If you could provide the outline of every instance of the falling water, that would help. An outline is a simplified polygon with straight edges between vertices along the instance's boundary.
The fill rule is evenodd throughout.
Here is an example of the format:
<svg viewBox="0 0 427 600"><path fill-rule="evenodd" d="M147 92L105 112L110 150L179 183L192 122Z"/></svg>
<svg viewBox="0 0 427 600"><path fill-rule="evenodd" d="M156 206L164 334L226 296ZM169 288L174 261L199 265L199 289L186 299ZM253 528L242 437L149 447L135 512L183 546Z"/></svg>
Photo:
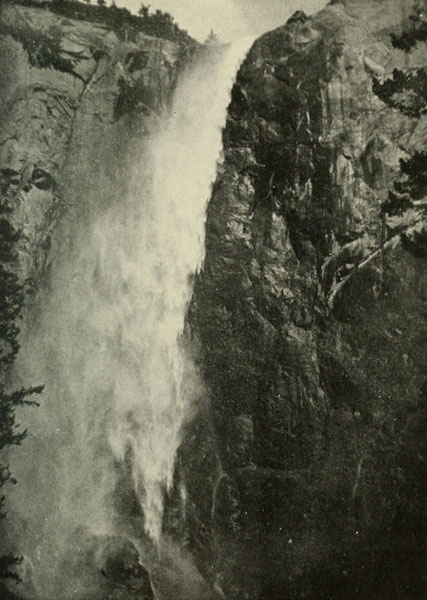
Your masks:
<svg viewBox="0 0 427 600"><path fill-rule="evenodd" d="M31 564L34 584L43 600L64 597L64 571L59 562L77 529L90 531L94 536L113 534L114 502L121 465L126 465L134 495L141 506L146 534L156 543L161 536L163 499L172 482L174 462L183 422L194 411L200 389L194 369L180 341L186 312L192 293L192 279L203 263L205 211L222 146L221 130L235 73L251 42L247 40L199 60L180 80L169 115L164 115L157 132L150 137L133 168L132 183L126 197L118 197L113 207L101 213L77 240L68 258L57 265L52 277L52 289L36 330L25 341L17 370L46 385L41 408L33 410L29 427L33 434L12 458L12 467L21 484L11 499L13 519L22 526L12 533Z"/></svg>

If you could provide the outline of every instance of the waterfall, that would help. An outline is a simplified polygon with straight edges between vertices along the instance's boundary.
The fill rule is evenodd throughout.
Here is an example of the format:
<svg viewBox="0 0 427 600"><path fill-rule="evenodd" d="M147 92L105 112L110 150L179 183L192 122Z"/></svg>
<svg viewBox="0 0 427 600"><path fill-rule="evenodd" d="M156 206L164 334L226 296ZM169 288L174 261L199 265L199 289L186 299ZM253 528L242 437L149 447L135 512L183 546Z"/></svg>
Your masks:
<svg viewBox="0 0 427 600"><path fill-rule="evenodd" d="M136 498L142 518L142 533L157 544L161 536L164 495L171 486L183 422L196 410L201 387L190 358L181 342L186 312L192 293L192 279L203 264L205 212L222 147L222 133L231 87L238 67L251 42L247 39L211 56L202 56L180 79L169 111L134 160L129 191L122 196L118 191L116 203L105 211L99 206L93 222L80 233L75 232L72 252L53 267L50 291L37 322L24 341L16 371L46 385L40 408L24 410L19 417L32 433L21 448L14 450L10 463L19 485L10 498L10 520L15 524L11 535L32 566L32 583L39 599L67 598L67 556L78 532L87 531L94 536L117 535L117 496ZM72 588L75 599L79 572L77 566Z"/></svg>

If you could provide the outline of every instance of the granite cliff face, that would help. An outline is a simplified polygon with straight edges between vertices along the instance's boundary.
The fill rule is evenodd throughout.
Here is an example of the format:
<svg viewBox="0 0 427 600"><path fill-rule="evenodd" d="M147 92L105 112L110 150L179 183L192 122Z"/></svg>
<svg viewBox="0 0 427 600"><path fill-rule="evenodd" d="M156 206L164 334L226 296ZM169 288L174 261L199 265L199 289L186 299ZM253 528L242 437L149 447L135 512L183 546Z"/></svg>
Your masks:
<svg viewBox="0 0 427 600"><path fill-rule="evenodd" d="M0 76L2 83L0 98L1 131L0 146L0 170L2 186L14 197L14 214L16 227L24 229L20 255L23 278L37 278L43 273L55 254L49 249L60 214L79 203L72 213L83 224L93 205L110 202L126 184L124 167L132 154L135 134L146 135L167 104L174 87L178 71L186 50L173 42L140 34L134 42L121 40L104 25L65 18L46 9L3 2L1 6L0 45ZM121 156L116 155L116 147L122 148Z"/></svg>
<svg viewBox="0 0 427 600"><path fill-rule="evenodd" d="M212 569L227 598L424 598L425 582L418 570L425 557L425 520L423 516L423 484L426 456L421 433L425 424L426 341L425 290L427 271L424 255L410 244L423 230L423 213L415 210L400 219L383 219L379 212L405 149L425 146L427 123L408 120L388 109L372 94L372 75L385 76L406 57L390 49L389 32L402 26L402 2L335 2L310 19L298 12L286 25L259 38L238 75L224 135L224 162L214 188L207 219L207 254L204 271L198 280L190 313L191 332L200 347L200 364L211 398L211 413L198 423L182 450L182 467L193 505L189 518L190 541L206 570ZM204 494L197 496L202 481Z"/></svg>
<svg viewBox="0 0 427 600"><path fill-rule="evenodd" d="M406 150L425 146L427 124L406 118L384 106L372 93L372 76L386 76L397 62L408 60L389 46L389 32L401 28L403 0L357 0L332 3L311 19L298 12L285 26L264 35L255 43L235 83L224 138L224 156L208 209L205 267L197 279L186 332L206 386L206 405L187 427L177 460L176 483L164 516L164 531L194 557L198 568L216 591L230 600L277 600L285 598L395 600L424 599L425 523L422 498L427 456L422 439L426 424L427 270L423 249L416 244L424 226L422 207L393 220L381 217L380 209ZM0 171L4 185L14 192L14 219L24 232L19 255L22 277L34 286L88 218L95 206L109 205L126 185L123 173L137 137L149 133L173 89L183 56L182 48L171 42L142 35L134 42L121 41L103 26L63 19L46 11L3 3L1 19L1 73L0 112L1 116ZM55 43L62 70L32 67L32 49L21 42L36 30ZM182 486L187 500L182 510ZM123 148L121 157L111 148Z"/></svg>

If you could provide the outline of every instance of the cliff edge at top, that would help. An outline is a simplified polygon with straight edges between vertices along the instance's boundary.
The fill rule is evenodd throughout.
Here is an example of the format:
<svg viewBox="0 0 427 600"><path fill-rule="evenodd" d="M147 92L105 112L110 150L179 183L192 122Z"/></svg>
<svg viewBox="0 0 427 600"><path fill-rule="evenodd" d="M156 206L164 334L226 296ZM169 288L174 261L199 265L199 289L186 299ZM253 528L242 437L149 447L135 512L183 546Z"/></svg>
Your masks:
<svg viewBox="0 0 427 600"><path fill-rule="evenodd" d="M99 202L107 203L117 190L127 185L120 164L125 165L132 157L135 128L129 124L136 119L141 136L149 129L169 102L179 70L196 43L179 35L176 41L150 35L117 19L115 29L98 17L102 7L88 6L75 2L65 3L11 2L5 0L0 3L0 52L3 59L0 63L0 113L1 125L0 148L0 173L2 190L11 198L15 225L23 231L20 247L20 266L23 279L41 277L54 253L49 248L59 216L79 199L82 209L74 211L82 221L98 190ZM82 11L92 11L94 18L85 20L80 13L73 19L75 5ZM109 15L114 9L103 9Z"/></svg>

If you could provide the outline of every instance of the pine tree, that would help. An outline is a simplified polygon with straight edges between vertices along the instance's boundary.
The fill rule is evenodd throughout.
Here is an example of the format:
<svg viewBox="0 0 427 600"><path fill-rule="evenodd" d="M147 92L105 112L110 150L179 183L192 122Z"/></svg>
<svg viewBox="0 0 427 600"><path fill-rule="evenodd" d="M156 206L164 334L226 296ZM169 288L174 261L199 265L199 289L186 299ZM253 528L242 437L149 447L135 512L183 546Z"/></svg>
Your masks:
<svg viewBox="0 0 427 600"><path fill-rule="evenodd" d="M147 5L142 4L138 12L138 13L141 17L146 18L150 15L149 14L150 5L146 6Z"/></svg>
<svg viewBox="0 0 427 600"><path fill-rule="evenodd" d="M210 32L207 37L205 41L205 45L210 46L218 46L220 43L219 37L216 35L212 28L211 28Z"/></svg>
<svg viewBox="0 0 427 600"><path fill-rule="evenodd" d="M427 114L427 69L423 66L404 69L394 69L391 79L381 82L375 77L373 84L373 91L385 104L412 118L420 118ZM416 151L407 159L400 159L400 175L382 208L384 214L394 215L401 214L414 205L413 202L423 200L427 194L427 151ZM427 44L427 23L426 18L422 10L415 6L414 13L411 17L411 27L399 35L391 35L393 46L408 53L412 52L418 44Z"/></svg>
<svg viewBox="0 0 427 600"><path fill-rule="evenodd" d="M28 399L31 395L41 393L42 387L25 388L12 392L7 391L5 383L5 377L19 350L17 319L21 318L24 300L24 289L16 273L17 260L16 245L21 233L15 229L10 220L10 209L7 191L4 187L0 191L2 195L0 201L0 451L10 445L20 445L26 436L27 430L21 431L16 421L15 411L20 406L38 404L33 400ZM0 578L16 578L11 569L20 562L18 557L8 556L0 556ZM0 491L6 483L16 483L10 473L8 466L0 464ZM4 507L5 497L0 492L0 518L5 518Z"/></svg>

